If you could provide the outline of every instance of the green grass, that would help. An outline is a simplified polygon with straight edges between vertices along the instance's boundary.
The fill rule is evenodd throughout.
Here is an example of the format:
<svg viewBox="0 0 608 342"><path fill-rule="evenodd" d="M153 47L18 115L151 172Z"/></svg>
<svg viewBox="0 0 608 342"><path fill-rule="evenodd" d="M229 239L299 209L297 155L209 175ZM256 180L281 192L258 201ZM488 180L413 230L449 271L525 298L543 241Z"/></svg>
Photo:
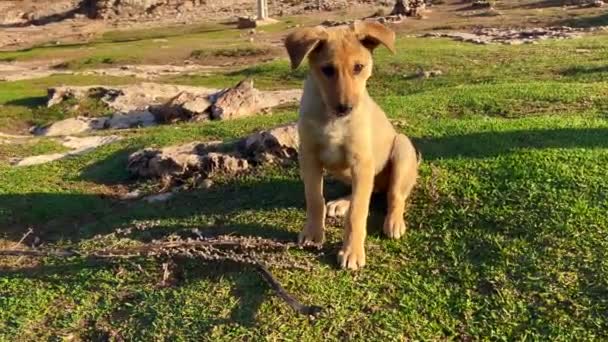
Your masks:
<svg viewBox="0 0 608 342"><path fill-rule="evenodd" d="M359 273L337 270L334 255L317 258L305 251L292 252L293 259L313 259L313 271L272 269L282 284L305 302L327 306L324 314L313 322L298 316L272 294L256 272L236 266L183 262L185 281L176 287L157 288L163 270L157 260L105 263L79 259L3 260L0 272L0 340L53 340L69 338L101 340L119 336L126 340L544 340L608 340L608 140L608 71L605 67L608 37L601 36L526 46L476 46L440 40L404 38L399 40L399 53L394 56L379 51L370 91L403 132L412 137L423 158L420 179L407 213L408 233L401 241L385 240L380 231L384 206L382 197L375 198L369 223L368 266ZM196 228L209 233L230 233L294 240L305 220L303 190L296 166L270 167L233 179L221 179L209 190L197 189L180 193L164 204L124 203L107 196L125 187L154 187L131 179L124 168L129 153L138 149L196 140L233 139L256 130L296 119L293 109L269 115L232 121L154 127L125 133L124 139L85 155L34 167L14 168L0 162L0 217L1 237L9 247L31 226L46 248L59 247L84 249L145 242ZM212 76L166 78L166 82L225 87L248 75L262 88L288 88L300 85L306 70L290 71L286 60ZM44 85L59 80L46 79L29 88L30 82L0 84L0 104L40 96ZM428 79L411 78L417 67L443 70L444 76ZM347 189L331 181L326 187L326 198L335 198ZM26 151L0 150L0 156L24 155L54 147L32 147ZM329 243L340 242L341 228L333 222L328 229ZM129 233L117 233L118 228L141 227Z"/></svg>
<svg viewBox="0 0 608 342"><path fill-rule="evenodd" d="M0 52L0 61L62 60L59 66L73 70L87 69L112 65L135 64L167 64L182 63L191 57L195 51L203 51L215 57L225 55L227 50L244 52L244 46L250 45L248 30L237 30L233 24L215 24L192 25L106 32L99 38L88 43L68 44L48 44L17 51ZM257 37L284 31L292 23L302 21L295 19L288 20L259 29ZM239 55L231 54L227 57L234 57ZM207 59L203 62L209 63Z"/></svg>
<svg viewBox="0 0 608 342"><path fill-rule="evenodd" d="M222 31L226 31L227 26L215 23L204 23L206 24L187 25L173 26L157 28L137 29L109 31L104 33L98 41L111 43L144 40L169 38L190 35L221 32Z"/></svg>
<svg viewBox="0 0 608 342"><path fill-rule="evenodd" d="M21 131L27 131L30 125L39 124L43 124L79 114L87 114L82 111L70 111L65 108L46 108L47 94L47 88L65 85L83 86L88 85L102 84L115 85L133 83L136 79L129 77L107 77L103 76L59 75L61 74L38 79L24 81L6 82L0 83L0 131L8 132ZM92 103L84 108L85 109L92 107ZM96 108L95 113L100 111Z"/></svg>
<svg viewBox="0 0 608 342"><path fill-rule="evenodd" d="M196 50L192 51L191 56L194 59L203 59L213 57L250 57L263 56L267 55L271 53L271 49L268 47L258 47L254 45L249 46L241 46L232 48L209 50Z"/></svg>

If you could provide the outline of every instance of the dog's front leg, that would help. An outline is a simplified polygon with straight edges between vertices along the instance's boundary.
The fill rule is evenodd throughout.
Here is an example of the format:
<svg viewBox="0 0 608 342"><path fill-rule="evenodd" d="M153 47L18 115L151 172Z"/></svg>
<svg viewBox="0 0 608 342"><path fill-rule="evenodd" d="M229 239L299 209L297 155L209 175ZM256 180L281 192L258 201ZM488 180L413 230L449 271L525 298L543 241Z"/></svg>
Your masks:
<svg viewBox="0 0 608 342"><path fill-rule="evenodd" d="M306 214L306 223L304 228L300 233L298 239L299 244L303 245L312 244L322 244L324 240L325 220L325 203L323 195L323 169L320 161L314 150L306 150L303 146L299 156L300 174L305 186Z"/></svg>
<svg viewBox="0 0 608 342"><path fill-rule="evenodd" d="M366 257L365 250L366 227L371 195L373 190L374 174L374 165L371 158L356 158L351 170L352 176L352 196L350 208L347 216L343 246L338 255L338 261L342 268L346 268L355 270L364 266Z"/></svg>

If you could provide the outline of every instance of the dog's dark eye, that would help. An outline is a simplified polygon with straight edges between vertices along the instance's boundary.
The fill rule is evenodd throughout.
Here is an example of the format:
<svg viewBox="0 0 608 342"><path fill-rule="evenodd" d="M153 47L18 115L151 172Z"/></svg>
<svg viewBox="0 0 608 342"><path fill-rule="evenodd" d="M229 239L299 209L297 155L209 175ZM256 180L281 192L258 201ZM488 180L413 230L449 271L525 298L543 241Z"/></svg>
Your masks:
<svg viewBox="0 0 608 342"><path fill-rule="evenodd" d="M364 67L365 66L359 63L358 63L354 65L354 72L356 75L360 73L362 72L360 71L362 71Z"/></svg>
<svg viewBox="0 0 608 342"><path fill-rule="evenodd" d="M322 73L326 76L328 77L332 77L335 73L335 69L333 66L329 65L321 68Z"/></svg>

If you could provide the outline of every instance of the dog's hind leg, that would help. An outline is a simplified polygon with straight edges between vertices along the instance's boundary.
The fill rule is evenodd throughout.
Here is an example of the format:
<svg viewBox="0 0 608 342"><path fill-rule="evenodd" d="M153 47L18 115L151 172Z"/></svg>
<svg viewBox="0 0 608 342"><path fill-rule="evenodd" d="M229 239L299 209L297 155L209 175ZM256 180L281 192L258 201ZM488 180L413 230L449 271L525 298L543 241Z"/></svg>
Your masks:
<svg viewBox="0 0 608 342"><path fill-rule="evenodd" d="M334 200L328 201L326 205L326 209L327 217L334 218L344 218L349 210L351 202L351 194L350 194ZM333 179L339 181L345 185L352 186L352 177L349 169L344 169L342 170L338 170L330 171L331 175Z"/></svg>
<svg viewBox="0 0 608 342"><path fill-rule="evenodd" d="M405 202L412 190L416 182L418 174L418 163L416 151L410 140L405 135L399 134L395 138L390 158L390 174L387 192L387 213L384 223L383 230L386 235L391 238L397 239L405 234L406 228L404 218Z"/></svg>
<svg viewBox="0 0 608 342"><path fill-rule="evenodd" d="M349 195L332 201L328 201L326 208L327 216L333 218L340 218L345 217L350 207L351 200L351 196Z"/></svg>

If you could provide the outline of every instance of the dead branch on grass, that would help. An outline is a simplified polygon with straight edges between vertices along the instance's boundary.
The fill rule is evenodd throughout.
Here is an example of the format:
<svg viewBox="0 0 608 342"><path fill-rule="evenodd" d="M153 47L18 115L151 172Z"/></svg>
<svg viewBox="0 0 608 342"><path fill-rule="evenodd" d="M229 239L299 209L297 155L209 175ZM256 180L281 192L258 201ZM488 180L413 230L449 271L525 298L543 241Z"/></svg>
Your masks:
<svg viewBox="0 0 608 342"><path fill-rule="evenodd" d="M300 314L315 317L321 312L322 307L304 305L282 287L280 283L268 269L267 263L279 267L287 267L303 269L310 269L309 266L278 258L276 252L284 252L298 245L290 242L283 242L260 238L225 236L211 238L189 239L175 239L168 241L155 242L139 246L99 250L83 252L64 249L44 250L0 249L0 257L16 256L21 257L48 257L63 258L78 257L90 259L127 259L141 257L167 257L171 258L182 257L193 258L210 262L232 262L237 264L250 266L260 273L265 282L270 286L277 296L287 303L290 307Z"/></svg>

